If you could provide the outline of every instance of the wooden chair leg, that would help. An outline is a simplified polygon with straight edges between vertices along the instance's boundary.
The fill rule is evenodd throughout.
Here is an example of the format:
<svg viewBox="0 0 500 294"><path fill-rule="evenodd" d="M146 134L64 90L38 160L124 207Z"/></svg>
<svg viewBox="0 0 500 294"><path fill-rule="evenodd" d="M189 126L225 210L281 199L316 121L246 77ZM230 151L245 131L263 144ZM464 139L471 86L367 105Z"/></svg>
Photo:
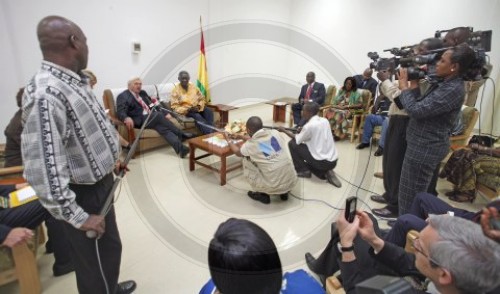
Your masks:
<svg viewBox="0 0 500 294"><path fill-rule="evenodd" d="M351 132L350 136L351 134L350 142L352 143L354 142L354 138L356 131L356 130L358 127L358 117L354 116L352 122Z"/></svg>
<svg viewBox="0 0 500 294"><path fill-rule="evenodd" d="M35 257L32 251L30 251L27 245L23 244L24 245L19 245L12 248L12 253L15 265L16 273L19 282L21 294L37 294L41 293L41 288L37 265Z"/></svg>

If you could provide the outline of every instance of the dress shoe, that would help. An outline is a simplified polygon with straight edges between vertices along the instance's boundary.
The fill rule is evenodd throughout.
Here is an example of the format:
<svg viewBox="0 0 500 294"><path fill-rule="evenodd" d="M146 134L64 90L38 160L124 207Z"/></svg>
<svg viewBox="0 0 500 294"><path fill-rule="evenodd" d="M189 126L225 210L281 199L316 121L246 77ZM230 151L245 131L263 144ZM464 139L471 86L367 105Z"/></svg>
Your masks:
<svg viewBox="0 0 500 294"><path fill-rule="evenodd" d="M372 208L372 212L375 216L385 218L392 218L394 219L398 217L398 213L395 213L386 207L378 209L377 208L373 209Z"/></svg>
<svg viewBox="0 0 500 294"><path fill-rule="evenodd" d="M53 267L53 274L55 277L62 276L69 273L74 271L75 270L73 265L70 261L69 263L61 265L57 264L54 264Z"/></svg>
<svg viewBox="0 0 500 294"><path fill-rule="evenodd" d="M311 272L315 272L313 273L318 274L321 273L316 269L315 265L316 261L316 258L313 257L311 253L307 252L306 254L305 252L305 258L307 266Z"/></svg>
<svg viewBox="0 0 500 294"><path fill-rule="evenodd" d="M46 242L45 247L46 249L45 254L51 254L53 253L53 249L51 240L50 239Z"/></svg>
<svg viewBox="0 0 500 294"><path fill-rule="evenodd" d="M379 195L371 195L370 198L372 201L383 204L387 204L387 202L385 198L383 196Z"/></svg>
<svg viewBox="0 0 500 294"><path fill-rule="evenodd" d="M375 172L374 175L374 177L378 178L383 179L383 172Z"/></svg>
<svg viewBox="0 0 500 294"><path fill-rule="evenodd" d="M379 146L375 152L374 155L376 157L382 156L383 154L383 148Z"/></svg>
<svg viewBox="0 0 500 294"><path fill-rule="evenodd" d="M129 281L126 281L118 283L117 287L116 294L127 294L131 293L135 290L137 286L136 282L132 280L127 280Z"/></svg>
<svg viewBox="0 0 500 294"><path fill-rule="evenodd" d="M190 139L196 136L195 135L195 134L188 132L183 132L182 134L182 138L188 140L186 139Z"/></svg>
<svg viewBox="0 0 500 294"><path fill-rule="evenodd" d="M185 158L187 154L188 155L190 152L190 148L185 146L183 146L182 151L181 149L180 156L181 158Z"/></svg>
<svg viewBox="0 0 500 294"><path fill-rule="evenodd" d="M311 178L312 174L311 175L311 171L307 170L308 171L301 171L297 172L297 177L304 178Z"/></svg>
<svg viewBox="0 0 500 294"><path fill-rule="evenodd" d="M283 201L287 201L288 199L288 192L286 193L284 193L280 195L280 199Z"/></svg>
<svg viewBox="0 0 500 294"><path fill-rule="evenodd" d="M270 204L270 196L267 194L258 192L248 191L247 195L254 200L258 201L264 204Z"/></svg>
<svg viewBox="0 0 500 294"><path fill-rule="evenodd" d="M360 144L356 146L356 149L360 150L370 146L370 144L368 143L360 143Z"/></svg>
<svg viewBox="0 0 500 294"><path fill-rule="evenodd" d="M333 170L329 170L326 172L326 176L327 182L335 186L336 187L340 188L342 185L340 181L337 177L334 171Z"/></svg>

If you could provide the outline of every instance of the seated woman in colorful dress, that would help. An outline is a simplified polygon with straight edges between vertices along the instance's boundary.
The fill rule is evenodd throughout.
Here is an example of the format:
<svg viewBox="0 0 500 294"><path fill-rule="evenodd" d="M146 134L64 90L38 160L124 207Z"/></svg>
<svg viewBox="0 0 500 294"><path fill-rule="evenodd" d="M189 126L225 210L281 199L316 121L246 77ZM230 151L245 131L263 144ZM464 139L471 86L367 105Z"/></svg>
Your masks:
<svg viewBox="0 0 500 294"><path fill-rule="evenodd" d="M348 123L349 125L348 119L351 119L354 114L361 113L363 107L360 92L357 91L356 80L352 77L347 77L344 82L343 86L332 102L332 106L326 111L325 116L330 122L336 140L344 139L347 133Z"/></svg>

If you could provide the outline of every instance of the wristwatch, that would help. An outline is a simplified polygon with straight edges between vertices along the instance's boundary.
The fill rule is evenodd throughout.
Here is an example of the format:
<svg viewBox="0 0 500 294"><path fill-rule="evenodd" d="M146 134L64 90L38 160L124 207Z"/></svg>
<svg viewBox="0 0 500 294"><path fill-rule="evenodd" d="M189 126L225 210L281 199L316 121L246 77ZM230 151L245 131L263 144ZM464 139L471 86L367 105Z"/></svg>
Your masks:
<svg viewBox="0 0 500 294"><path fill-rule="evenodd" d="M354 250L354 244L348 247L342 247L339 241L337 244L337 245L339 252L350 252Z"/></svg>

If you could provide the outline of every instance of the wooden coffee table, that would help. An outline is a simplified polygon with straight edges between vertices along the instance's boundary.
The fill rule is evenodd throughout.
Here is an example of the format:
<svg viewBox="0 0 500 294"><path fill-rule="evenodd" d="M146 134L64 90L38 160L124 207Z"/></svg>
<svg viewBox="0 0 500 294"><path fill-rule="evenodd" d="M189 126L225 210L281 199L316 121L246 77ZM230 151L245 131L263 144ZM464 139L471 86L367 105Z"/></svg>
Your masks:
<svg viewBox="0 0 500 294"><path fill-rule="evenodd" d="M187 141L189 145L190 150L189 159L189 168L191 172L195 169L195 164L197 164L216 172L220 174L220 185L222 186L226 184L226 174L229 172L239 168L243 165L237 164L227 169L227 163L226 158L234 154L228 146L222 148L202 140L208 138L221 133L214 133L212 134L205 135L190 139ZM201 162L200 159L206 158L207 157L213 155L220 157L221 161L219 170L211 165ZM205 151L208 153L195 157L195 149L200 149Z"/></svg>

